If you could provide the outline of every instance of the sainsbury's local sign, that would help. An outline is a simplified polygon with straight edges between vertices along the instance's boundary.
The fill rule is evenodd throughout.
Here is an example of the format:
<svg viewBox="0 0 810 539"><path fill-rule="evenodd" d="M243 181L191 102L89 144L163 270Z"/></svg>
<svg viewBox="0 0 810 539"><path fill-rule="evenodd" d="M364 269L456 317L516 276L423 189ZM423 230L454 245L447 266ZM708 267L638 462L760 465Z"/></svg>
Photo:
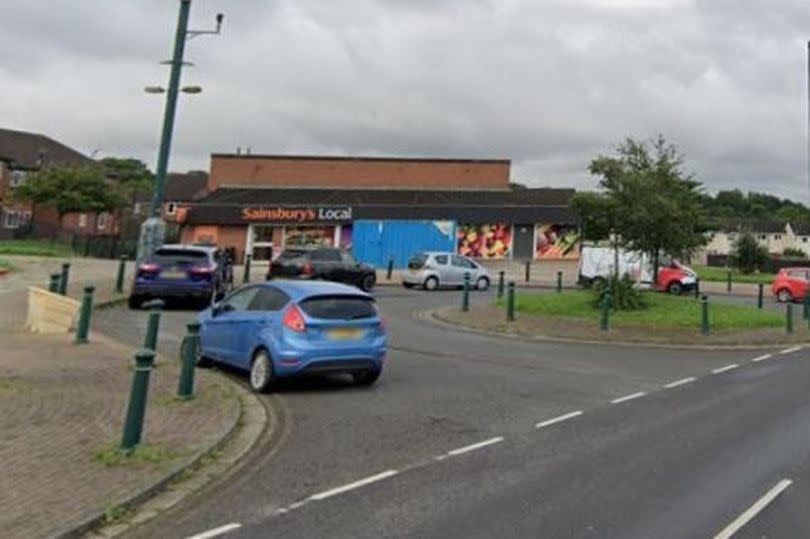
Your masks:
<svg viewBox="0 0 810 539"><path fill-rule="evenodd" d="M285 207L271 206L243 207L241 214L242 220L247 222L290 223L325 222L343 222L352 220L352 208L343 206L339 207Z"/></svg>

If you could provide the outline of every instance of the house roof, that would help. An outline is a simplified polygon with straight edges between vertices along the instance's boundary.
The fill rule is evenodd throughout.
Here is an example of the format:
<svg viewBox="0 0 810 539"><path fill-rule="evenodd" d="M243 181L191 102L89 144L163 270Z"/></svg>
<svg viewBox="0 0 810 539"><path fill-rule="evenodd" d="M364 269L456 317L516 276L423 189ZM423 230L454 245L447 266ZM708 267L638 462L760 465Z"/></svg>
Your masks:
<svg viewBox="0 0 810 539"><path fill-rule="evenodd" d="M784 233L786 230L786 222L767 220L738 220L736 221L729 221L722 223L721 230L725 232L733 232L748 231L752 233Z"/></svg>
<svg viewBox="0 0 810 539"><path fill-rule="evenodd" d="M164 200L174 202L189 202L199 198L204 197L207 192L208 178L208 174L203 171L191 171L186 173L171 173L168 175L165 193Z"/></svg>
<svg viewBox="0 0 810 539"><path fill-rule="evenodd" d="M0 161L6 161L11 167L26 169L36 169L45 164L52 164L78 166L90 166L96 164L94 160L75 150L47 136L41 134L5 129L0 129Z"/></svg>

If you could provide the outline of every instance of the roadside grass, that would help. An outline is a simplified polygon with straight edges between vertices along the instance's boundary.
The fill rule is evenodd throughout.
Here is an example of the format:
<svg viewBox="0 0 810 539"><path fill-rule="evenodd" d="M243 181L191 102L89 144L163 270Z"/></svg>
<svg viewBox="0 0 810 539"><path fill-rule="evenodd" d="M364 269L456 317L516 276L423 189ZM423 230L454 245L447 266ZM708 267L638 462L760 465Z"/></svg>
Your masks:
<svg viewBox="0 0 810 539"><path fill-rule="evenodd" d="M733 268L714 267L704 266L692 266L697 273L701 281L705 281L726 282L728 272L731 271L732 275L732 283L737 283L770 284L774 280L776 275L772 273L760 273L744 274Z"/></svg>
<svg viewBox="0 0 810 539"><path fill-rule="evenodd" d="M0 255L20 255L33 256L66 257L73 257L73 252L70 246L59 242L53 242L46 240L2 240L0 243Z"/></svg>
<svg viewBox="0 0 810 539"><path fill-rule="evenodd" d="M644 292L647 308L636 311L613 311L610 316L611 324L616 326L635 327L650 329L672 329L695 328L701 323L701 303L692 297L681 297L652 292ZM515 311L530 314L593 320L599 321L600 311L592 306L593 292L580 290L561 293L529 294L518 294L515 299ZM756 309L756 308L718 303L711 303L709 307L710 326L714 330L732 330L780 327L785 323L784 315L777 312Z"/></svg>
<svg viewBox="0 0 810 539"><path fill-rule="evenodd" d="M98 450L94 456L97 461L107 467L110 467L135 464L164 464L184 455L179 451L173 451L159 444L140 444L129 454L121 450L119 445L115 444L111 444Z"/></svg>
<svg viewBox="0 0 810 539"><path fill-rule="evenodd" d="M16 269L14 265L9 261L5 259L1 258L0 259L0 270L9 271L13 271Z"/></svg>

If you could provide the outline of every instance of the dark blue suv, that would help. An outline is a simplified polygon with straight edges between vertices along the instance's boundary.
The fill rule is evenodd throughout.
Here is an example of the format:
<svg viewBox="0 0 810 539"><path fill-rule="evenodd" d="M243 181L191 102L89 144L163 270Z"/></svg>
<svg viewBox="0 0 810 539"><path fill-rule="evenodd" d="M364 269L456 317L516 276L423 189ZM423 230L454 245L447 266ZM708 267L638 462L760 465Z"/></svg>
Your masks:
<svg viewBox="0 0 810 539"><path fill-rule="evenodd" d="M153 256L138 265L129 301L129 307L133 309L139 308L145 301L155 299L191 299L209 304L212 300L221 298L231 288L233 279L231 262L227 254L213 246L165 245L158 249Z"/></svg>

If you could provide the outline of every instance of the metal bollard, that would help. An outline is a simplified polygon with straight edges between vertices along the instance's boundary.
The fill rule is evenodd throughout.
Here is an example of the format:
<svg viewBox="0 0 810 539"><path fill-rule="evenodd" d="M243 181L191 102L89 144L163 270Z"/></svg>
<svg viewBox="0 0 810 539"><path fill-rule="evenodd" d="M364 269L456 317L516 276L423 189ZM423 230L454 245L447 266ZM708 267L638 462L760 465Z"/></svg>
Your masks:
<svg viewBox="0 0 810 539"><path fill-rule="evenodd" d="M75 344L84 344L88 342L88 339L90 323L93 307L93 296L95 288L93 285L85 286L81 305L75 340Z"/></svg>
<svg viewBox="0 0 810 539"><path fill-rule="evenodd" d="M803 319L807 321L810 317L810 295L806 294L804 299L803 302Z"/></svg>
<svg viewBox="0 0 810 539"><path fill-rule="evenodd" d="M530 280L530 261L527 261L525 265L525 281L528 283Z"/></svg>
<svg viewBox="0 0 810 539"><path fill-rule="evenodd" d="M57 293L59 292L61 273L52 273L50 276L49 291L53 293Z"/></svg>
<svg viewBox="0 0 810 539"><path fill-rule="evenodd" d="M63 296L67 295L67 290L69 278L70 263L63 263L60 276L60 280L58 293Z"/></svg>
<svg viewBox="0 0 810 539"><path fill-rule="evenodd" d="M562 291L562 286L563 272L558 270L557 275L557 282L556 289L557 293L561 293Z"/></svg>
<svg viewBox="0 0 810 539"><path fill-rule="evenodd" d="M792 304L788 303L786 306L786 334L792 334L794 330L793 323L793 317Z"/></svg>
<svg viewBox="0 0 810 539"><path fill-rule="evenodd" d="M503 271L499 271L498 285L497 292L497 296L499 299L503 297L504 293L505 283L505 272Z"/></svg>
<svg viewBox="0 0 810 539"><path fill-rule="evenodd" d="M387 280L391 281L394 265L394 260L392 256L389 260L387 267L387 272L386 276Z"/></svg>
<svg viewBox="0 0 810 539"><path fill-rule="evenodd" d="M726 288L728 293L731 293L732 289L732 272L728 270L727 275L727 284Z"/></svg>
<svg viewBox="0 0 810 539"><path fill-rule="evenodd" d="M601 311L600 324L600 329L603 331L609 331L609 320L610 312L612 305L612 296L610 292L606 292L602 299Z"/></svg>
<svg viewBox="0 0 810 539"><path fill-rule="evenodd" d="M126 262L128 257L125 255L121 255L119 260L119 264L117 272L116 282L115 289L116 293L121 294L123 293L125 273Z"/></svg>
<svg viewBox="0 0 810 539"><path fill-rule="evenodd" d="M182 352L182 364L178 388L178 397L183 400L191 400L194 396L194 375L196 364L196 357L199 352L200 340L199 333L200 327L200 323L189 323L187 326L187 335L184 340Z"/></svg>
<svg viewBox="0 0 810 539"><path fill-rule="evenodd" d="M709 313L709 309L708 296L704 294L701 298L701 333L703 336L707 336L710 334Z"/></svg>
<svg viewBox="0 0 810 539"><path fill-rule="evenodd" d="M700 299L700 280L698 276L695 281L695 287L694 289L695 299Z"/></svg>
<svg viewBox="0 0 810 539"><path fill-rule="evenodd" d="M469 300L470 280L470 276L469 272L465 272L464 277L462 297L461 312L469 312Z"/></svg>
<svg viewBox="0 0 810 539"><path fill-rule="evenodd" d="M250 281L251 262L252 256L249 254L245 254L245 262L243 279L243 283L249 283Z"/></svg>
<svg viewBox="0 0 810 539"><path fill-rule="evenodd" d="M144 348L149 350L156 351L161 311L164 303L160 300L154 300L147 303L150 309L144 343Z"/></svg>
<svg viewBox="0 0 810 539"><path fill-rule="evenodd" d="M758 304L758 309L763 309L763 295L764 285L761 283L759 283L758 288L758 299L757 306Z"/></svg>
<svg viewBox="0 0 810 539"><path fill-rule="evenodd" d="M509 281L507 289L507 307L506 318L509 323L515 321L515 284L513 281Z"/></svg>
<svg viewBox="0 0 810 539"><path fill-rule="evenodd" d="M124 452L131 453L141 441L144 419L146 408L150 374L154 364L155 351L143 349L136 352L135 357L136 364L123 433L121 448Z"/></svg>

